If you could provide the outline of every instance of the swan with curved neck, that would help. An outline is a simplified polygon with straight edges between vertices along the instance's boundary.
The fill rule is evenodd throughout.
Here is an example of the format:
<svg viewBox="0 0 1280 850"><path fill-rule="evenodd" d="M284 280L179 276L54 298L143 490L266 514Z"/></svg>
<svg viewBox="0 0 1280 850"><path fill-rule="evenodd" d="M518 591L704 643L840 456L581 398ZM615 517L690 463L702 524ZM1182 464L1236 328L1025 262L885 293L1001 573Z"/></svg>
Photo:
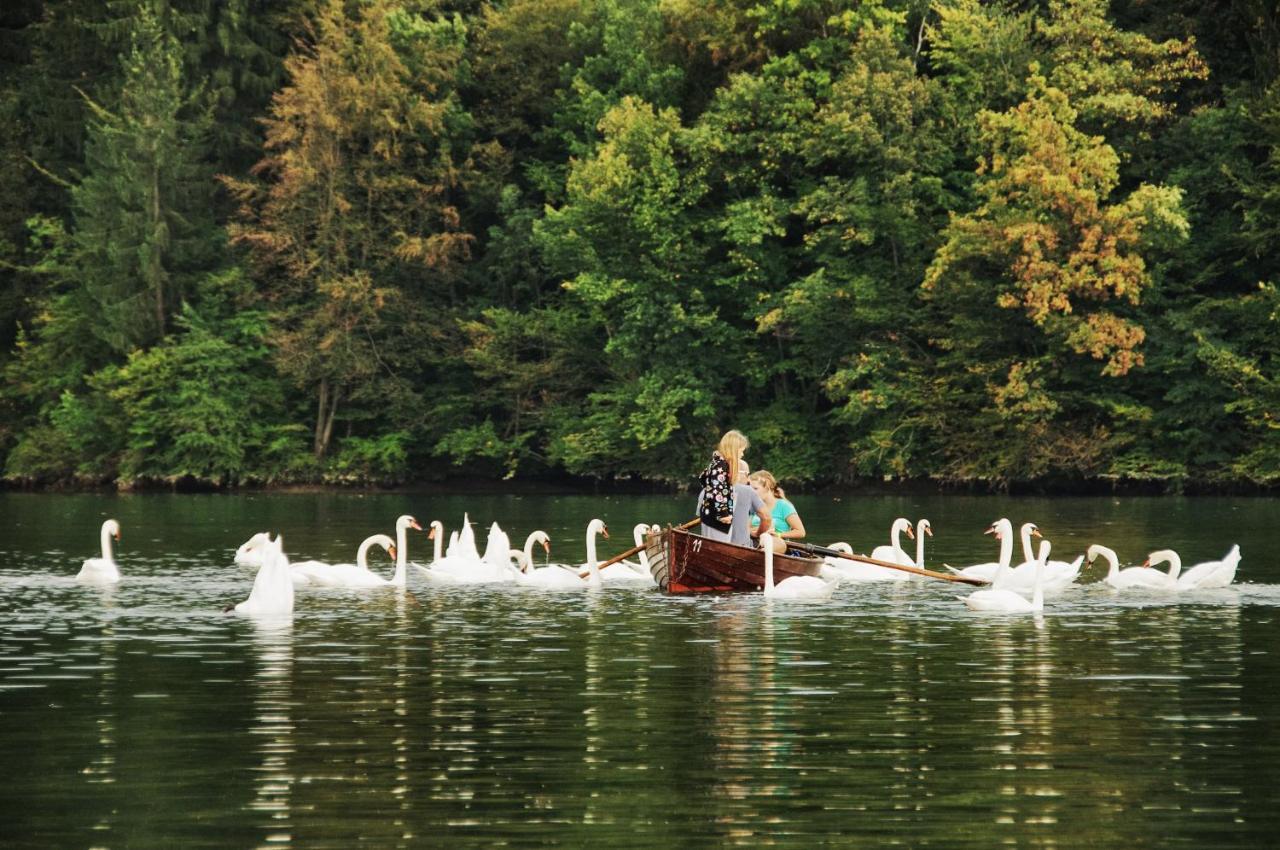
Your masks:
<svg viewBox="0 0 1280 850"><path fill-rule="evenodd" d="M1039 554L1035 564L1036 575L1033 587L1033 596L1030 601L1014 591L998 587L976 591L968 596L957 596L970 610L995 613L1033 613L1042 611L1044 591L1043 583L1044 567L1050 551L1050 544L1047 540L1040 543ZM994 580L993 585L999 584L1001 576L1008 571L1008 566L1002 565Z"/></svg>
<svg viewBox="0 0 1280 850"><path fill-rule="evenodd" d="M444 535L443 524L438 520L432 520L429 525L430 530L428 534L428 539L434 541L433 556L433 563L440 562L443 557Z"/></svg>
<svg viewBox="0 0 1280 850"><path fill-rule="evenodd" d="M839 578L824 579L814 576L790 576L775 584L774 577L774 556L773 535L769 533L760 534L760 544L764 554L764 596L769 599L815 601L828 600L839 583Z"/></svg>
<svg viewBox="0 0 1280 850"><path fill-rule="evenodd" d="M916 537L916 551L915 566L922 569L925 568L924 560L925 538L932 536L931 524L928 519L919 519L916 525L916 530L918 533Z"/></svg>
<svg viewBox="0 0 1280 850"><path fill-rule="evenodd" d="M607 526L603 520L597 518L590 520L586 532L586 567L598 566L600 562L597 556L596 541L596 535L602 535L605 539L609 539L609 534Z"/></svg>
<svg viewBox="0 0 1280 850"><path fill-rule="evenodd" d="M77 576L77 580L105 583L118 582L121 577L118 567L114 560L112 548L112 540L118 541L122 538L119 523L114 519L108 519L102 523L100 530L101 557L85 559Z"/></svg>
<svg viewBox="0 0 1280 850"><path fill-rule="evenodd" d="M1153 551L1144 562L1143 567L1152 568L1157 564L1169 563L1169 570L1163 574L1153 569L1153 582L1150 586L1156 589L1177 589L1177 583L1181 570L1181 559L1177 552L1171 549Z"/></svg>
<svg viewBox="0 0 1280 850"><path fill-rule="evenodd" d="M407 530L412 529L421 531L422 527L412 515L402 515L397 519L396 528L396 538L394 554L396 561L396 569L390 583L395 586L402 587L406 586L407 546Z"/></svg>
<svg viewBox="0 0 1280 850"><path fill-rule="evenodd" d="M1150 587L1149 579L1151 571L1144 567L1120 568L1118 557L1113 549L1099 544L1093 544L1086 550L1087 564L1091 566L1098 557L1104 558L1108 564L1108 571L1102 582L1118 590L1133 587Z"/></svg>
<svg viewBox="0 0 1280 850"><path fill-rule="evenodd" d="M385 550L394 561L399 562L400 554L395 542L387 534L375 534L364 539L358 548L355 564L330 564L314 561L302 562L291 567L291 577L296 587L313 586L351 588L358 589L394 586L394 579L385 579L371 571L368 564L368 551L375 545ZM403 569L397 565L397 571Z"/></svg>
<svg viewBox="0 0 1280 850"><path fill-rule="evenodd" d="M895 520L891 528L891 545L883 545L875 547L870 557L874 559L907 566L915 566L914 560L902 549L900 539L901 533L905 532L910 539L915 539L915 533L909 520L900 517Z"/></svg>

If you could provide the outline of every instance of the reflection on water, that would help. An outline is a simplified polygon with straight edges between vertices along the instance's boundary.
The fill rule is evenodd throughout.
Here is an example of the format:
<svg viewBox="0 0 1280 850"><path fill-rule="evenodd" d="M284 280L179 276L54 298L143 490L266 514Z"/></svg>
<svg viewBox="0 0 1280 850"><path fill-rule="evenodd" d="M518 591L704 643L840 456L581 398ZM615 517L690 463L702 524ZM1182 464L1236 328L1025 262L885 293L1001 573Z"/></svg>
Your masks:
<svg viewBox="0 0 1280 850"><path fill-rule="evenodd" d="M256 741L255 749L261 759L254 782L254 797L247 808L260 815L256 824L263 830L262 847L288 846L291 840L290 803L294 780L291 770L291 761L296 749L293 742L294 724L291 715L292 702L293 632L291 617L247 617L252 627L253 644L258 656L258 666L252 690L255 705L253 721L247 741Z"/></svg>
<svg viewBox="0 0 1280 850"><path fill-rule="evenodd" d="M14 779L0 797L6 847L339 846L641 845L810 847L825 843L986 848L994 846L1269 846L1280 825L1280 745L1275 739L1280 565L1266 559L1277 507L1271 501L1118 505L1113 499L1017 503L977 500L809 505L805 518L819 539L858 539L864 525L899 515L931 515L938 562L968 563L990 557L981 529L996 515L1034 516L1070 550L1094 536L1120 539L1129 561L1165 540L1208 558L1231 536L1246 552L1238 587L1181 594L1119 594L1092 581L1049 599L1043 617L981 616L963 608L953 587L928 582L842 587L830 605L787 605L748 596L680 600L630 588L568 595L503 588L412 587L407 592L300 591L292 620L272 621L221 615L223 604L244 597L253 573L230 564L233 547L262 526L285 530L300 556L346 557L350 540L403 511L449 517L460 504L415 508L410 496L212 499L1 496L12 526L0 549L0 761ZM551 530L568 561L591 514L624 528L634 518L663 518L661 499L481 500L472 517L510 522L515 537L538 525ZM125 580L115 588L84 587L71 578L108 509L137 531L119 557ZM65 528L89 528L84 553L68 544Z"/></svg>

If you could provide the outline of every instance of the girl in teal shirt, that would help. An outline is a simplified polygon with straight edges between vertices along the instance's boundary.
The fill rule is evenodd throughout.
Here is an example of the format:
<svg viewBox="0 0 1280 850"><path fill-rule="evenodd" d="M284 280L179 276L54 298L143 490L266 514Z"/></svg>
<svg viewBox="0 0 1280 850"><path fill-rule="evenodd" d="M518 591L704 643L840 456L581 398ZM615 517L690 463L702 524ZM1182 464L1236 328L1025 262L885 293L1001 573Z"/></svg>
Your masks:
<svg viewBox="0 0 1280 850"><path fill-rule="evenodd" d="M771 516L774 524L773 534L785 540L799 540L806 536L804 525L793 504L783 497L783 492L773 475L766 470L758 470L750 475L748 480L755 491L759 494ZM759 525L759 518L752 517L753 528Z"/></svg>

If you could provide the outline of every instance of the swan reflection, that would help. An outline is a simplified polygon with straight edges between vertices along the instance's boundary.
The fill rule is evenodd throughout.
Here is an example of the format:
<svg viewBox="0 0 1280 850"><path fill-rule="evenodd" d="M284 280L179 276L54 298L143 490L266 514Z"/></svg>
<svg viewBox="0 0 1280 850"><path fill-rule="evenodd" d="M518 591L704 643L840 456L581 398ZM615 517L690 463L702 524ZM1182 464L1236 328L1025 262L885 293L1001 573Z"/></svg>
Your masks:
<svg viewBox="0 0 1280 850"><path fill-rule="evenodd" d="M248 617L252 625L254 645L258 655L259 666L254 678L255 725L248 732L257 738L261 762L254 780L255 796L248 808L268 818L262 825L265 833L260 847L287 847L292 841L291 799L295 778L290 768L296 747L293 738L295 729L291 714L291 699L293 668L293 626L291 617L261 617Z"/></svg>

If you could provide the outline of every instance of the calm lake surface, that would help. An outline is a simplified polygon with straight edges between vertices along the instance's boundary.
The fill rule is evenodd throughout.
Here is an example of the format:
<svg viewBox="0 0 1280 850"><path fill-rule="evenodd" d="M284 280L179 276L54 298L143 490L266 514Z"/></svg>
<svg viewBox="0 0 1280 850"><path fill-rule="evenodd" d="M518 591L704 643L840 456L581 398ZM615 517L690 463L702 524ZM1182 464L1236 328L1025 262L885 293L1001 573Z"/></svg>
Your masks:
<svg viewBox="0 0 1280 850"><path fill-rule="evenodd" d="M935 534L925 551L929 567L995 560L996 544L981 532L997 517L1036 521L1060 558L1071 559L1093 541L1111 545L1128 564L1169 546L1189 565L1243 547L1236 586L1174 595L1111 591L1101 584L1102 561L1037 617L974 614L954 598L969 589L937 581L842 586L829 604L767 603L757 595L677 600L653 590L541 593L506 587L431 587L411 571L408 591L299 590L292 622L280 624L220 613L247 595L255 572L232 564L234 549L257 530L281 531L291 558L352 562L356 543L407 513L457 529L464 510L483 528L498 519L517 547L534 527L552 534L554 560L582 561L584 527L596 515L611 525L601 558L628 547L634 522L679 522L693 515L686 497L441 496L432 494L114 495L0 494L0 847L786 846L1023 847L1275 847L1280 840L1280 564L1273 551L1280 500L1256 498L811 497L795 494L813 543L847 540L860 552L886 542L893 517L930 518ZM97 554L99 525L110 516L124 527L117 558L124 580L109 589L75 582L82 559ZM418 533L409 544L411 561L428 562L431 545ZM391 575L380 552L373 568Z"/></svg>

